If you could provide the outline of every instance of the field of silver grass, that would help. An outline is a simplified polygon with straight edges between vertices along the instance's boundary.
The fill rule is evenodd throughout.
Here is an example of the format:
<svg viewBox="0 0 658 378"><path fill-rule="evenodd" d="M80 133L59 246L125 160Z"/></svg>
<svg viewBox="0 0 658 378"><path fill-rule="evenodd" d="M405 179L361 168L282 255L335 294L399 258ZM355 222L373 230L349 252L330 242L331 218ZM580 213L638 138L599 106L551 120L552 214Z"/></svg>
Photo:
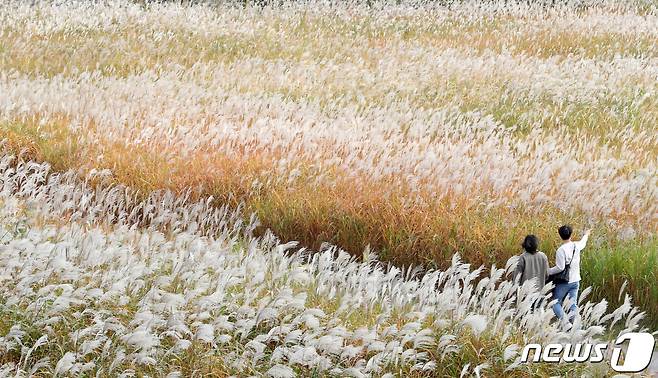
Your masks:
<svg viewBox="0 0 658 378"><path fill-rule="evenodd" d="M210 199L195 203L167 192L152 194L147 200L137 200L131 189L102 184L104 172L95 172L88 177L50 172L49 166L5 156L0 162L0 226L0 371L2 375L117 376L265 375L270 377L319 376L426 376L551 374L577 368L518 364L520 348L528 342L590 341L615 336L617 332L637 331L642 315L627 299L622 307L610 312L605 302L586 302L588 288L581 297L582 318L568 331L551 322L551 309L530 312L530 305L537 297L528 285L521 287L507 280L514 261L484 277L454 256L451 268L414 277L414 272L384 266L371 259L359 263L344 252L332 248L311 255L303 251L289 252L291 244L280 244L272 235L255 239L251 234L255 220L247 223L225 209L209 206ZM605 373L605 365L590 365L580 368L594 374ZM101 180L93 190L87 182Z"/></svg>
<svg viewBox="0 0 658 378"><path fill-rule="evenodd" d="M257 174L243 172L253 194L278 182L315 188L334 183L333 171L382 183L385 196L405 188L407 206L421 206L449 195L474 207L493 209L519 205L539 212L550 206L569 212L579 211L599 223L610 225L623 239L655 231L658 218L658 134L654 133L658 118L658 17L655 8L639 6L643 2L595 1L567 2L553 9L512 2L461 2L451 8L425 6L391 5L370 9L357 3L307 5L290 3L274 8L161 4L146 6L124 2L38 2L33 5L4 0L1 11L0 120L8 127L36 125L28 134L48 138L48 125L54 123L70 132L80 145L99 146L86 165L105 164L116 143L134 148L158 145L158 158L166 162L208 150L229 156L268 157L272 164Z"/></svg>
<svg viewBox="0 0 658 378"><path fill-rule="evenodd" d="M253 213L280 238L317 250L327 241L357 256L369 245L385 260L399 265L424 264L445 269L456 251L474 265L500 263L518 252L518 241L529 232L537 233L549 258L559 242L553 229L565 221L580 229L594 226L592 250L583 265L585 282L593 285L595 299L614 298L623 281L654 324L658 322L658 244L658 132L658 13L652 1L565 1L552 8L512 1L463 1L449 7L431 4L296 3L285 2L276 7L227 4L140 4L123 1L36 1L31 3L3 0L0 7L0 136L16 155L24 150L27 159L49 163L57 172L109 170L114 181L145 193L165 189L203 197L213 196L234 209L242 204L243 216Z"/></svg>
<svg viewBox="0 0 658 378"><path fill-rule="evenodd" d="M0 166L0 375L29 376L358 376L515 376L607 373L605 365L561 366L518 364L519 350L528 342L607 340L622 332L641 329L643 314L630 300L655 314L656 255L654 236L658 220L658 11L652 1L566 1L553 8L505 1L466 1L450 7L427 4L388 4L371 8L359 3L285 3L278 7L221 5L139 4L123 1L0 1L0 137L5 143ZM622 304L617 310L582 295L582 318L568 331L551 322L552 311L530 312L531 290L508 281L517 250L494 242L519 239L505 230L553 230L553 222L566 218L592 223L598 232L584 280L600 279L591 295ZM280 235L292 228L286 240L300 240L302 231L333 241L335 213L349 236L343 246L357 252L373 240L399 240L399 230L409 231L412 246L392 257L434 258L447 269L425 272L378 263L369 252L360 262L335 246L312 252L258 231L254 212ZM475 269L451 254L455 247L464 245L475 237L465 260L483 261L488 252L503 268ZM614 249L621 242L637 244L632 257ZM447 241L452 227L467 228L468 236ZM611 258L595 251L608 242ZM541 214L558 214L548 220L534 221ZM420 248L418 234L431 240Z"/></svg>

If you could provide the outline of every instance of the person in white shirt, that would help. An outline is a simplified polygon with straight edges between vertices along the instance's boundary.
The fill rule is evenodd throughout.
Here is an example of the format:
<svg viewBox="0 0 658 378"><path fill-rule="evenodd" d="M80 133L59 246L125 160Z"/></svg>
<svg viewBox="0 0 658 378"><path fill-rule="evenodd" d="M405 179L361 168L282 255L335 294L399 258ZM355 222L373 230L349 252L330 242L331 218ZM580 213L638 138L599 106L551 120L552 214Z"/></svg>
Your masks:
<svg viewBox="0 0 658 378"><path fill-rule="evenodd" d="M570 265L568 282L557 283L553 291L553 299L557 300L553 307L553 310L558 319L562 320L565 314L563 307L564 300L568 297L570 301L571 305L569 309L569 320L572 324L577 314L577 303L579 287L579 283L581 279L580 270L580 253L585 247L589 236L590 230L586 231L583 237L580 241L572 241L571 238L573 231L569 225L559 227L558 232L563 242L556 252L556 266L549 269L548 275L556 274L563 271L568 263Z"/></svg>

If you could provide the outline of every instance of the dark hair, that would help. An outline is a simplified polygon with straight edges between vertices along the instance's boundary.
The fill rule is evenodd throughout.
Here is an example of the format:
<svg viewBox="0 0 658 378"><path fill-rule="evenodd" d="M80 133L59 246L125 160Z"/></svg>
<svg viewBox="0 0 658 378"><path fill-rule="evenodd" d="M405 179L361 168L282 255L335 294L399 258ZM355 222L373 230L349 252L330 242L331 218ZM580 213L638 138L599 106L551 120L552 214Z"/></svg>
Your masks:
<svg viewBox="0 0 658 378"><path fill-rule="evenodd" d="M567 225L562 225L564 226L559 227L558 232L562 240L569 240L571 237L573 231L571 226Z"/></svg>
<svg viewBox="0 0 658 378"><path fill-rule="evenodd" d="M538 248L539 243L539 239L534 235L527 235L524 240L522 244L523 249L528 252L531 253L536 253Z"/></svg>

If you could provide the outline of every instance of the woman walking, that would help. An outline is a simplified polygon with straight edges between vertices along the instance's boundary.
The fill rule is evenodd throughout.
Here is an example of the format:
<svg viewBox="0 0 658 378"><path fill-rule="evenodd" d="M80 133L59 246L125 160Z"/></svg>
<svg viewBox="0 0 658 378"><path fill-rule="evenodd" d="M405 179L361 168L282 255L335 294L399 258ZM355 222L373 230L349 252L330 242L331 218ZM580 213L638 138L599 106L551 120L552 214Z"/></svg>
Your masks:
<svg viewBox="0 0 658 378"><path fill-rule="evenodd" d="M517 265L515 273L516 279L520 279L520 284L533 279L536 281L537 290L542 290L548 276L549 265L547 256L542 252L538 251L539 239L534 235L527 235L522 244L524 251L520 256Z"/></svg>

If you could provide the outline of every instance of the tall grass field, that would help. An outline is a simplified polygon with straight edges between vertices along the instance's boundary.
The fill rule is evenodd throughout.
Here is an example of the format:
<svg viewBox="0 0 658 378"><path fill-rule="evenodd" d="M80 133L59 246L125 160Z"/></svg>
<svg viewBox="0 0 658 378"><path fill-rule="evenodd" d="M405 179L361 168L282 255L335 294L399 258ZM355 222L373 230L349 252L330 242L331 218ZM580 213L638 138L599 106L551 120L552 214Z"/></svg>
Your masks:
<svg viewBox="0 0 658 378"><path fill-rule="evenodd" d="M604 376L611 373L607 364L521 364L520 351L529 342L595 342L629 331L658 331L658 4L651 0L371 2L287 1L272 3L229 2L27 1L0 0L0 376L273 377L449 377ZM548 306L532 311L536 298L551 295L514 282L511 277L524 235L537 234L552 266L560 243L557 227L572 224L578 239L588 227L593 231L582 256L580 317L571 329L563 329Z"/></svg>

